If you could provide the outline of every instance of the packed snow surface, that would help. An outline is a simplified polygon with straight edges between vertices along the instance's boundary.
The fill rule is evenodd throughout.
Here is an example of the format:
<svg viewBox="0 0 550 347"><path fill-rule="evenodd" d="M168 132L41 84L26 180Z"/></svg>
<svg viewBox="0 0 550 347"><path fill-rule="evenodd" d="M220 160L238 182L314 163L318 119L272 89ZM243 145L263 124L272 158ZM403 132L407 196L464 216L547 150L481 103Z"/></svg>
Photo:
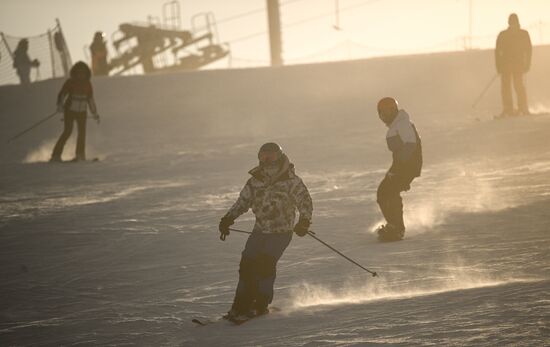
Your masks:
<svg viewBox="0 0 550 347"><path fill-rule="evenodd" d="M56 118L10 144L1 145L0 184L0 345L203 346L434 346L547 346L550 340L550 154L550 116L541 115L494 121L490 118L499 111L498 86L494 85L475 111L469 106L492 76L491 53L482 51L294 67L94 79L94 86L103 123L88 122L88 158L100 157L100 162L53 164L46 163L62 126ZM224 243L218 239L217 224L247 180L247 171L256 164L256 152L262 142L279 141L309 188L314 201L313 229L320 238L380 275L374 278L311 238L295 236L279 263L274 303L281 311L235 327L222 321L202 328L192 323L191 318L215 319L229 309L237 282L239 257L247 236L233 232ZM377 99L387 95L396 96L414 121L423 139L425 165L423 173L404 196L407 231L403 242L379 243L372 231L383 221L376 204L376 189L392 159L384 143L385 128L374 111ZM0 135L4 141L51 112L61 80L35 84L27 90L14 86L0 88ZM538 46L527 84L533 110L543 114L549 107L550 48ZM235 227L250 230L254 218L249 212L238 220ZM65 159L71 159L75 143L66 144Z"/></svg>

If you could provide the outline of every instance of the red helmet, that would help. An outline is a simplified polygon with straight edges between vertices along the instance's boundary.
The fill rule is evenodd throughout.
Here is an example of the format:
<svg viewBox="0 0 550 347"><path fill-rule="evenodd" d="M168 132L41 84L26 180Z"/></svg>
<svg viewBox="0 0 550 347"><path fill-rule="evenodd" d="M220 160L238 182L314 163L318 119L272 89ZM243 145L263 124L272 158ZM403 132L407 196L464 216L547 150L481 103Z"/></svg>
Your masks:
<svg viewBox="0 0 550 347"><path fill-rule="evenodd" d="M389 126L397 116L399 111L398 104L397 100L391 97L384 97L378 102L377 107L379 117L385 124Z"/></svg>
<svg viewBox="0 0 550 347"><path fill-rule="evenodd" d="M391 97L384 97L379 101L377 105L377 109L379 114L384 113L384 114L391 113L397 113L398 111L398 104L397 100Z"/></svg>

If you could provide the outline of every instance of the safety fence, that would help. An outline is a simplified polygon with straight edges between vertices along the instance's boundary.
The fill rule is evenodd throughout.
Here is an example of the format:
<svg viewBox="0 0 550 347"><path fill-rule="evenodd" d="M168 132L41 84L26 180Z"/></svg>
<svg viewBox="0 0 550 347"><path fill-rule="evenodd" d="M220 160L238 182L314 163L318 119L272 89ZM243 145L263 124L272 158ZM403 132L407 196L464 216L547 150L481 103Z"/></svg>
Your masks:
<svg viewBox="0 0 550 347"><path fill-rule="evenodd" d="M27 55L31 62L35 60L39 63L33 65L30 72L30 81L33 82L48 79L68 76L69 70L72 63L69 51L61 27L60 23L57 19L54 29L48 29L45 33L30 37L14 37L1 32L0 49L0 85L21 83L15 65L15 56L17 48L22 40L27 40L28 44Z"/></svg>

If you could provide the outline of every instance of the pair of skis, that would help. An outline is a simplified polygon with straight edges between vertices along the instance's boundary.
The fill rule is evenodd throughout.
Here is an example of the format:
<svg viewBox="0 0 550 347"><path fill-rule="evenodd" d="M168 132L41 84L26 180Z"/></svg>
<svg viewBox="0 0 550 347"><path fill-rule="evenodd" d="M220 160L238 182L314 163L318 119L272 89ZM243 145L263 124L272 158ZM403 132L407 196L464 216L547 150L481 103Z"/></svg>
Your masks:
<svg viewBox="0 0 550 347"><path fill-rule="evenodd" d="M366 268L333 247L316 236L315 232L311 231L306 232L308 235L316 240L342 257L360 268L365 271L369 273L374 277L376 277L377 273ZM228 319L227 316L212 320L204 320L197 318L192 319L192 322L196 324L201 326L205 326L219 321L226 320L236 325L241 325L249 321L258 317L265 316L266 314L252 316L249 318L240 320ZM252 234L252 232L248 231L231 228L228 229L231 231L247 234ZM276 312L280 310L275 307L271 307L269 312Z"/></svg>
<svg viewBox="0 0 550 347"><path fill-rule="evenodd" d="M249 321L257 318L266 316L270 313L280 312L280 309L276 307L270 307L269 312L240 319L229 319L227 315L221 317L216 319L209 319L193 318L191 321L199 326L205 326L224 321L226 321L232 325L239 326Z"/></svg>

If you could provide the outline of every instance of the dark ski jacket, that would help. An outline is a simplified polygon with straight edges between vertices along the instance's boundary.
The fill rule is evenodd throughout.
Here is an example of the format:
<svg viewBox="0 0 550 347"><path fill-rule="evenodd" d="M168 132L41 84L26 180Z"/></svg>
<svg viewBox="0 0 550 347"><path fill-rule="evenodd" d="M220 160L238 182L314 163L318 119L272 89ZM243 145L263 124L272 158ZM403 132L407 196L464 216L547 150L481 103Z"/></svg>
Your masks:
<svg viewBox="0 0 550 347"><path fill-rule="evenodd" d="M530 37L528 32L518 27L511 26L507 30L501 31L497 38L495 53L495 58L496 68L499 73L524 73L528 71L531 65L532 45Z"/></svg>
<svg viewBox="0 0 550 347"><path fill-rule="evenodd" d="M248 172L251 176L240 193L239 198L225 215L233 220L251 209L257 219L252 231L266 233L282 233L293 232L297 209L300 214L300 218L311 220L313 207L312 200L307 188L301 179L295 174L294 165L289 162L288 158L284 154L284 163L280 171L271 180L264 176L262 168L256 167Z"/></svg>
<svg viewBox="0 0 550 347"><path fill-rule="evenodd" d="M63 105L64 110L67 111L79 113L85 113L89 105L92 113L96 113L95 104L93 97L93 88L91 82L91 72L88 66L82 62L78 62L71 68L70 77L64 84L58 94L57 102L58 106ZM77 78L77 75L80 70L84 73L84 79Z"/></svg>
<svg viewBox="0 0 550 347"><path fill-rule="evenodd" d="M29 56L27 51L22 49L18 49L14 52L13 61L13 66L18 72L27 74L29 73L31 68L37 66L38 66L38 62L35 60L31 60Z"/></svg>
<svg viewBox="0 0 550 347"><path fill-rule="evenodd" d="M389 172L393 174L414 178L420 176L423 162L421 139L414 125L410 120L409 115L403 110L399 110L398 114L389 126L386 136L387 145L392 154L393 161Z"/></svg>
<svg viewBox="0 0 550 347"><path fill-rule="evenodd" d="M109 69L107 59L107 48L105 42L102 40L94 40L90 47L91 56L92 60L92 71L95 76L99 76L108 75Z"/></svg>

